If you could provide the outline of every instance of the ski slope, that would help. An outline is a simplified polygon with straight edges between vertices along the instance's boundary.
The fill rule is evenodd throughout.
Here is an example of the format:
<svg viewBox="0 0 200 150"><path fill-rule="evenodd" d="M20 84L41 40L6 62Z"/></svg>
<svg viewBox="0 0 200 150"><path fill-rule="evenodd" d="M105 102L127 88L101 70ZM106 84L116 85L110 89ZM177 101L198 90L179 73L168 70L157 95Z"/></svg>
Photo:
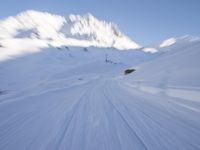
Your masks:
<svg viewBox="0 0 200 150"><path fill-rule="evenodd" d="M139 50L121 51L110 48L105 49L92 47L88 48L64 47L54 47L44 48L39 51L16 57L0 62L0 149L5 150L70 150L134 150L200 150L200 101L199 92L200 84L198 79L200 75L199 68L200 45L197 43L191 47L163 53L150 54ZM169 87L175 87L179 90L189 90L195 92L191 95L184 96L169 94ZM136 72L126 76L124 74L124 70L131 67L136 68ZM178 91L172 91L177 95Z"/></svg>

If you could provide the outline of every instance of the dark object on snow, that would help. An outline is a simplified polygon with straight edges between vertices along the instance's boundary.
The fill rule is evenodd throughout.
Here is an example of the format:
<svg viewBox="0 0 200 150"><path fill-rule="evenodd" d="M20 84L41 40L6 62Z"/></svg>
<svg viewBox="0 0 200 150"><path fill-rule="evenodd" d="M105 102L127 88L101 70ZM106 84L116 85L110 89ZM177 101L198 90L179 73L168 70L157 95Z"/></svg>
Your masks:
<svg viewBox="0 0 200 150"><path fill-rule="evenodd" d="M105 58L106 56L105 61L107 63L116 64L118 63L113 62L113 61L108 59L108 55L106 53Z"/></svg>
<svg viewBox="0 0 200 150"><path fill-rule="evenodd" d="M137 70L133 69L127 69L124 71L124 75L130 74L131 73Z"/></svg>
<svg viewBox="0 0 200 150"><path fill-rule="evenodd" d="M69 47L65 46L65 49L69 50Z"/></svg>
<svg viewBox="0 0 200 150"><path fill-rule="evenodd" d="M0 47L2 47L4 46L0 44Z"/></svg>
<svg viewBox="0 0 200 150"><path fill-rule="evenodd" d="M62 48L60 47L55 47L59 50L62 50Z"/></svg>
<svg viewBox="0 0 200 150"><path fill-rule="evenodd" d="M84 51L87 52L88 52L88 49L87 48L83 48Z"/></svg>
<svg viewBox="0 0 200 150"><path fill-rule="evenodd" d="M7 93L6 91L1 91L0 89L0 95L3 95Z"/></svg>
<svg viewBox="0 0 200 150"><path fill-rule="evenodd" d="M46 38L46 40L50 41L54 41L53 40L52 38ZM38 39L40 39L39 37Z"/></svg>

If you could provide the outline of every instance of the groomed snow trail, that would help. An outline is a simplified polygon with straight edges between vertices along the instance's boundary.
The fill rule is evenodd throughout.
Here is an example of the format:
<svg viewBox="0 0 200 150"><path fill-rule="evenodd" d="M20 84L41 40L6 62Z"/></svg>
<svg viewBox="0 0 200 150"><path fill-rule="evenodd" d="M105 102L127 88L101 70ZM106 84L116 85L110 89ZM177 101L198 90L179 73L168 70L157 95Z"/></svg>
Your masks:
<svg viewBox="0 0 200 150"><path fill-rule="evenodd" d="M23 98L8 100L0 104L0 149L5 150L19 149L40 150L85 150L133 150L131 149L146 150L166 149L173 150L196 150L200 149L200 107L199 103L192 102L186 105L191 108L183 107L187 101L158 95L153 95L132 89L116 79L108 77L100 77L85 83L72 87L68 87L38 94Z"/></svg>
<svg viewBox="0 0 200 150"><path fill-rule="evenodd" d="M19 57L0 63L0 150L200 150L200 117L199 78L200 74L199 67L199 58L200 54L198 46L184 51L180 50L176 53L170 52L162 55L150 55L141 51L120 51L113 49L106 49L88 48L86 52L83 48L53 48L45 49L40 52ZM136 68L136 71L128 75L124 76L124 70L131 67ZM182 96L183 90L187 91Z"/></svg>

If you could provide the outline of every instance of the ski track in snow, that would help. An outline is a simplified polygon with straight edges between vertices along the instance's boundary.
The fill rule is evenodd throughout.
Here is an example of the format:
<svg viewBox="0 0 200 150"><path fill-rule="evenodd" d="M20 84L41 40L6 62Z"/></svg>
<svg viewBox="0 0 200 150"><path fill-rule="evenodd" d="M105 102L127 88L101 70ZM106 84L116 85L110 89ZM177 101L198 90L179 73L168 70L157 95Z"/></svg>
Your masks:
<svg viewBox="0 0 200 150"><path fill-rule="evenodd" d="M200 149L200 122L199 118L200 112L193 111L182 106L185 102L174 98L157 95L152 95L148 93L142 92L129 87L117 80L102 77L93 81L68 89L65 88L54 91L23 98L19 100L5 102L0 104L0 149L6 150L15 149L27 149L32 150L39 149L58 150L70 149L74 150L79 149L98 149L96 150L109 149L121 150L128 149L150 150L161 149L167 149L196 150ZM195 104L191 103L189 107L197 107Z"/></svg>

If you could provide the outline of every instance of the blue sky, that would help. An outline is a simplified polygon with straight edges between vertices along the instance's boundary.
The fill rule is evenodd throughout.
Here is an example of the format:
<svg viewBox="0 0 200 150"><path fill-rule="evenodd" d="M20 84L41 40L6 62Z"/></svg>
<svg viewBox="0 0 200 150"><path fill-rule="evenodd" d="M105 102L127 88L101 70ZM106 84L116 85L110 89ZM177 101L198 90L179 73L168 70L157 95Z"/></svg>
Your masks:
<svg viewBox="0 0 200 150"><path fill-rule="evenodd" d="M174 36L180 36L188 34L196 36L200 36L200 0L59 0L7 0L0 2L0 18L4 18L11 15L14 15L22 11L30 9L45 11L62 15L67 15L72 13L77 14L84 14L90 12L96 17L103 20L115 22L119 26L120 30L131 38L138 43L142 45L156 44L165 39Z"/></svg>

